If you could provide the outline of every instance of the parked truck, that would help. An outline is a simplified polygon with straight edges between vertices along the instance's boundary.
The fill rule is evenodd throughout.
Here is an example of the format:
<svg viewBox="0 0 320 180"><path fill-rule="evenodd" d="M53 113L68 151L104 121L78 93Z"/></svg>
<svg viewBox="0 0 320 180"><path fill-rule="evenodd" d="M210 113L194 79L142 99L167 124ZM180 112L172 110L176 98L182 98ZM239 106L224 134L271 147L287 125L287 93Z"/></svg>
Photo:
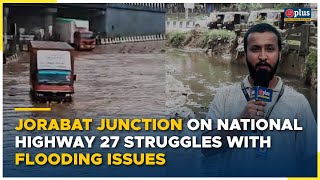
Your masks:
<svg viewBox="0 0 320 180"><path fill-rule="evenodd" d="M30 41L30 77L31 91L32 98L36 101L72 101L72 95L74 92L74 88L73 84L76 79L76 75L74 73L74 49L68 43L64 42L42 41Z"/></svg>
<svg viewBox="0 0 320 180"><path fill-rule="evenodd" d="M55 26L55 30L59 41L66 42L70 44L78 50L91 50L95 48L96 44L95 38L94 37L93 32L89 31L89 21L85 20L81 20L65 18L56 18Z"/></svg>

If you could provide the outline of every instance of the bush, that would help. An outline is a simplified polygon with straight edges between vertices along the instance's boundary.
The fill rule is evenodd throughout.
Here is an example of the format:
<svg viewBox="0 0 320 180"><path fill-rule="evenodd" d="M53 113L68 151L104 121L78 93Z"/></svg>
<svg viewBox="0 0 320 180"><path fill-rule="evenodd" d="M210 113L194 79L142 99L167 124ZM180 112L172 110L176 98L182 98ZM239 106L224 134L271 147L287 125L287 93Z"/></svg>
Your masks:
<svg viewBox="0 0 320 180"><path fill-rule="evenodd" d="M183 41L184 41L186 37L186 33L179 31L175 31L168 33L168 38L169 42L173 47L177 47L181 46Z"/></svg>
<svg viewBox="0 0 320 180"><path fill-rule="evenodd" d="M201 47L205 47L207 44L209 40L209 39L214 40L225 40L230 41L236 38L236 34L233 32L226 30L216 29L212 29L214 30L208 30L204 31L202 36L201 37L198 42L198 46Z"/></svg>
<svg viewBox="0 0 320 180"><path fill-rule="evenodd" d="M170 45L174 47L178 47L188 45L193 39L192 43L193 42L191 46L201 48L203 48L207 46L209 40L216 41L223 41L230 42L234 39L236 38L236 34L234 32L222 29L214 29L212 30L207 30L203 32L197 32L191 31L187 32L175 31L168 33L168 41Z"/></svg>
<svg viewBox="0 0 320 180"><path fill-rule="evenodd" d="M315 73L317 72L317 51L313 49L311 49L308 55L306 61L307 59L307 66L308 70L310 70Z"/></svg>

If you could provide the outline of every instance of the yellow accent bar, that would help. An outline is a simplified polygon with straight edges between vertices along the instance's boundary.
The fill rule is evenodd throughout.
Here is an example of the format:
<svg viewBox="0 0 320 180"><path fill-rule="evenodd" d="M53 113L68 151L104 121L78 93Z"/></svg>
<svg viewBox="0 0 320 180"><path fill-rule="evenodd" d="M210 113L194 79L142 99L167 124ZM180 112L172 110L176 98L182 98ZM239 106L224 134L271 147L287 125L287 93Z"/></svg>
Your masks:
<svg viewBox="0 0 320 180"><path fill-rule="evenodd" d="M56 0L3 0L3 3L58 3L58 1Z"/></svg>
<svg viewBox="0 0 320 180"><path fill-rule="evenodd" d="M3 4L1 1L0 6L0 51L3 51L3 43L4 39L3 34L3 13L4 15L3 10ZM2 61L4 61L3 59Z"/></svg>
<svg viewBox="0 0 320 180"><path fill-rule="evenodd" d="M14 111L51 111L51 108L14 108Z"/></svg>

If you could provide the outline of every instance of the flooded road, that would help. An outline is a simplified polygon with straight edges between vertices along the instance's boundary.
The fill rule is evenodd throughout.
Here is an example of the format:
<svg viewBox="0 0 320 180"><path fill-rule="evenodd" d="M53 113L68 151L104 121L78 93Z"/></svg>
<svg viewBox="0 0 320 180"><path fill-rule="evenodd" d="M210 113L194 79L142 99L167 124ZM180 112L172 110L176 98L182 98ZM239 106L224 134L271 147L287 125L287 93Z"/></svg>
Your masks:
<svg viewBox="0 0 320 180"><path fill-rule="evenodd" d="M62 103L42 104L32 102L29 95L29 63L28 54L24 54L17 63L4 65L3 86L3 104L4 154L4 176L38 176L34 174L50 176L126 176L121 173L125 166L117 167L116 172L113 166L107 169L103 166L95 167L68 167L58 166L50 168L14 166L14 152L28 152L40 153L42 149L14 149L14 137L21 134L14 130L19 118L33 117L52 118L77 118L90 117L97 119L109 117L123 118L140 117L205 117L208 105L212 100L218 88L222 86L232 84L243 79L247 73L247 67L227 63L222 59L216 59L197 52L187 52L169 49L166 53L154 52L154 48L143 48L153 53L141 53L130 46L122 47L122 51L132 51L137 54L119 53L115 54L103 53L111 49L96 50L92 52L81 52L76 55L75 70L77 77L75 84L75 92L72 103ZM173 159L194 162L190 165L200 169L204 175L214 176L220 166L212 160L204 160L199 149L184 149L180 156L175 156ZM283 77L286 84L292 86L307 97L312 106L313 111L316 116L316 91L304 85L302 81L296 78ZM144 176L175 176L171 171L176 167L171 167L169 162L167 168L151 167L138 167L139 170L146 168ZM14 107L48 107L52 107L52 112L13 112ZM116 132L106 132L102 135L117 135L121 136L136 135L137 132L120 131ZM39 135L68 135L67 132L44 131ZM22 135L38 135L37 131L22 131ZM194 132L183 131L178 135L200 135ZM96 147L88 151L106 152L106 150ZM124 152L129 151L124 149L108 150L108 152L117 151ZM72 132L72 135L84 135L79 132ZM150 135L150 132L138 132L145 135ZM83 152L83 149L75 149L74 152ZM169 136L176 132L165 132ZM136 168L132 167L130 171L135 172ZM46 153L56 151L47 149ZM193 176L182 170L187 176ZM169 157L167 161L173 161ZM65 149L60 151L71 151ZM143 148L137 151L144 151ZM88 131L87 135L92 133Z"/></svg>
<svg viewBox="0 0 320 180"><path fill-rule="evenodd" d="M77 80L75 83L75 93L73 97L73 102L61 104L52 104L53 110L66 117L73 116L89 116L101 114L104 115L137 115L146 116L148 112L152 112L156 115L164 113L165 93L164 54L126 54L122 55L116 54L91 54L77 57L75 63L75 72L77 75ZM30 85L29 84L29 65L27 61L23 61L15 64L9 64L4 67L4 106L5 110L11 110L15 107L42 107L47 104L32 103L29 94Z"/></svg>
<svg viewBox="0 0 320 180"><path fill-rule="evenodd" d="M4 135L4 154L5 176L33 176L38 171L42 171L38 175L57 176L68 176L72 175L81 176L83 172L99 171L100 173L92 176L101 176L102 170L91 170L95 167L72 169L73 168L54 167L55 171L46 172L46 169L19 166L14 165L14 152L29 152L38 153L44 151L47 153L56 151L58 150L40 149L14 149L15 136L20 135L29 135L33 136L38 135L46 136L53 135L93 135L102 136L100 132L92 131L86 133L77 131L70 132L40 131L25 131L19 132L14 130L19 118L45 118L49 120L52 118L94 118L93 125L97 125L101 118L137 118L141 117L148 118L165 117L165 53L139 54L114 54L104 53L103 48L94 52L77 52L75 60L75 74L77 74L77 80L75 83L75 92L72 103L54 103L49 104L32 102L29 93L30 88L29 81L29 57L26 53L20 56L19 62L4 65L4 74L3 109L4 119L3 123ZM14 107L51 107L53 111L47 112L15 112ZM128 132L124 131L115 133L111 132L103 132L103 135L115 135L124 136L135 132ZM96 151L106 151L97 147ZM76 152L84 152L80 148ZM70 174L70 169L76 172ZM88 152L93 151L88 148ZM22 173L17 174L17 170ZM67 151L62 149L58 151Z"/></svg>

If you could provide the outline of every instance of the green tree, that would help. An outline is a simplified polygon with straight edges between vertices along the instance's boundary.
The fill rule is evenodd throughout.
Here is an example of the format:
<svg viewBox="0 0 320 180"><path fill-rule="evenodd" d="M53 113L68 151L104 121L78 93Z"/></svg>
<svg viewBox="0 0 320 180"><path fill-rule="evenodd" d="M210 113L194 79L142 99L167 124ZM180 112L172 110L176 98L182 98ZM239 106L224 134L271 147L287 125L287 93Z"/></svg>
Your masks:
<svg viewBox="0 0 320 180"><path fill-rule="evenodd" d="M237 3L239 4L235 4L237 10L240 11L249 11L262 9L262 7L261 3Z"/></svg>
<svg viewBox="0 0 320 180"><path fill-rule="evenodd" d="M286 8L300 7L304 7L304 3L280 3L273 9L280 10Z"/></svg>

